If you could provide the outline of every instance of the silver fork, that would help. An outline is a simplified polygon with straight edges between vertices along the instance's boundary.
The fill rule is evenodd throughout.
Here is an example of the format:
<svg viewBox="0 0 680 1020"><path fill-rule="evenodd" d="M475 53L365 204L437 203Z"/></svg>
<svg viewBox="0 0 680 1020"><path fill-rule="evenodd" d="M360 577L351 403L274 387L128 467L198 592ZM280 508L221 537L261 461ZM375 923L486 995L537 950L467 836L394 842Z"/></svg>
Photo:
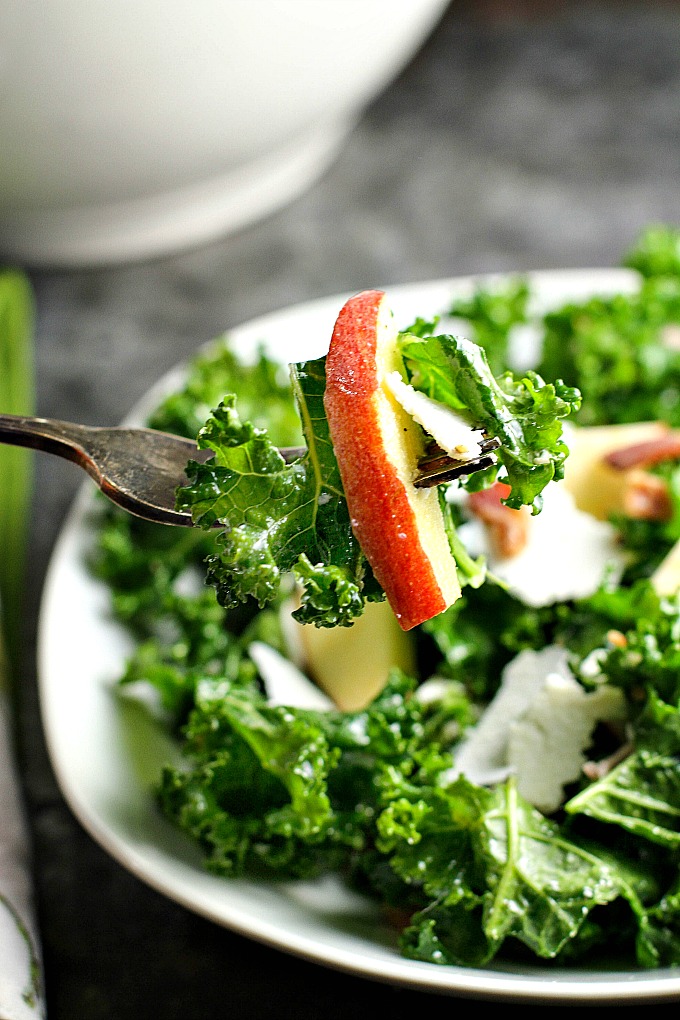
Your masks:
<svg viewBox="0 0 680 1020"><path fill-rule="evenodd" d="M190 527L193 523L190 513L175 510L176 489L187 482L186 469L189 461L206 461L213 451L199 449L195 441L157 430L140 427L110 427L88 426L53 419L0 414L0 443L31 448L54 454L75 463L84 469L108 498L132 514L153 522ZM482 450L487 456L476 461L455 460L430 447L419 463L413 483L419 487L430 487L489 466L498 443L494 439ZM307 452L302 447L287 447L279 450L288 463Z"/></svg>
<svg viewBox="0 0 680 1020"><path fill-rule="evenodd" d="M199 450L194 441L152 429L129 427L95 427L52 419L0 414L0 442L45 451L76 463L86 471L108 498L134 515L160 523L187 526L192 525L191 514L175 510L175 489L187 481L185 469L190 460L206 461L211 451Z"/></svg>

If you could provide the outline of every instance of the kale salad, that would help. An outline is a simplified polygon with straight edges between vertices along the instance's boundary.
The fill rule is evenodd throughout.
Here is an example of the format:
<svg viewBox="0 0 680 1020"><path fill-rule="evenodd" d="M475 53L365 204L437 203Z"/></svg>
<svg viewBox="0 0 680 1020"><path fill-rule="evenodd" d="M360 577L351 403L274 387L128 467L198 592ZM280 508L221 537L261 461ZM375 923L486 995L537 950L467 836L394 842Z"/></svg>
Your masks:
<svg viewBox="0 0 680 1020"><path fill-rule="evenodd" d="M91 569L110 589L112 615L135 639L120 685L121 698L154 692L154 713L176 740L183 762L160 769L155 794L159 811L201 846L209 870L228 878L308 879L331 872L382 904L396 926L403 955L432 963L482 967L496 958L580 966L600 951L641 969L680 965L680 600L680 431L680 232L656 226L645 231L623 262L635 275L632 289L536 313L529 278L482 281L471 296L441 310L441 321L412 322L402 340L403 354L434 385L448 385L437 364L442 324L483 348L485 381L527 414L512 462L439 487L463 594L449 609L406 634L398 629L352 533L323 416L323 358L290 372L261 352L245 364L222 338L195 359L181 388L163 400L148 425L196 438L215 454L208 465L194 465L177 499L195 515L196 528L154 526L107 506L99 511ZM517 368L517 339L529 332L538 339L538 359L531 368ZM487 498L514 471L516 506ZM305 443L308 454L287 464L277 450ZM290 698L274 682L283 664L290 668Z"/></svg>

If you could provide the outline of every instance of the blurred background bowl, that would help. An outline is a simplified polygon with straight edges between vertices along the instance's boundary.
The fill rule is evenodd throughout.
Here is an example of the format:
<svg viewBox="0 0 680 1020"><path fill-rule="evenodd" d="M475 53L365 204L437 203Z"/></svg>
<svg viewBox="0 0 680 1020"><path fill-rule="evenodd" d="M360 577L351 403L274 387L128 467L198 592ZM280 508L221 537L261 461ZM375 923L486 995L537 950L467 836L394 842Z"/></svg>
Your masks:
<svg viewBox="0 0 680 1020"><path fill-rule="evenodd" d="M2 0L0 51L0 258L32 265L73 266L149 257L204 242L253 222L295 197L326 169L367 104L398 74L437 22L448 0L198 0L189 4L184 0L90 0L86 5L74 0Z"/></svg>

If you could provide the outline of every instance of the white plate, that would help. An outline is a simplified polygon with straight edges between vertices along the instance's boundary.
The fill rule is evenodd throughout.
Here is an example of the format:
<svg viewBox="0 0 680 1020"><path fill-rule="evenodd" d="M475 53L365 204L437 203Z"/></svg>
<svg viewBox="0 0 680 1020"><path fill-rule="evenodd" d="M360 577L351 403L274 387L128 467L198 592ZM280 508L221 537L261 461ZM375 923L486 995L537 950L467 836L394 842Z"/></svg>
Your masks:
<svg viewBox="0 0 680 1020"><path fill-rule="evenodd" d="M107 591L89 575L82 561L90 536L87 517L95 495L89 481L80 493L54 551L43 596L39 642L40 693L44 724L52 762L67 802L84 827L115 858L148 884L190 909L240 933L317 962L377 980L437 992L504 1000L569 1003L658 1001L680 995L680 970L592 972L498 964L485 970L435 965L404 959L398 953L395 936L373 904L330 879L316 882L267 884L216 877L205 870L198 850L158 814L152 793L160 765L173 754L169 742L140 709L119 700L113 690L129 647L127 638L107 616ZM345 297L339 296L266 316L231 333L238 348L246 353L264 340L275 355L286 361L325 353L335 317ZM634 279L625 271L585 270L534 274L532 278L541 306L631 287ZM454 294L470 293L474 279L434 282L387 289L399 325L405 326L417 315L428 316L444 311ZM157 385L130 420L138 420L182 377L180 368Z"/></svg>

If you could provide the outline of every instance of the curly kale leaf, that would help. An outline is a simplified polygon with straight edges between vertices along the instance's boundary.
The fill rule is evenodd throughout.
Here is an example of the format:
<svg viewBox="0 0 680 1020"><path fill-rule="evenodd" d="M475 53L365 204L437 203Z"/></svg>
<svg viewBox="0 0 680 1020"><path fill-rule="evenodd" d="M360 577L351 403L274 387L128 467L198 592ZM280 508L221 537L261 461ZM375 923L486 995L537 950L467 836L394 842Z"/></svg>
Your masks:
<svg viewBox="0 0 680 1020"><path fill-rule="evenodd" d="M178 653L191 664L204 663L210 671L212 662L221 660L226 633L246 625L256 610L256 603L243 604L226 619L225 610L216 602L213 590L204 590L206 558L214 554L217 530L170 528L133 517L103 499L97 517L97 542L89 558L89 567L110 588L113 614L140 640L157 642L175 662ZM301 438L300 422L292 397L289 373L261 352L251 364L242 362L222 337L188 364L186 375L177 389L164 398L145 424L194 439L223 394L238 391L239 408L258 427L268 427L272 440L283 445L297 445Z"/></svg>
<svg viewBox="0 0 680 1020"><path fill-rule="evenodd" d="M610 825L615 825L643 839L676 851L680 846L680 784L677 757L642 749L633 753L605 777L580 792L565 805L566 811L573 815L583 815Z"/></svg>
<svg viewBox="0 0 680 1020"><path fill-rule="evenodd" d="M283 576L292 570L301 583L303 594L297 619L323 626L350 625L363 609L364 599L379 597L352 528L323 409L325 378L323 359L293 366L293 387L307 445L305 454L288 464L264 431L240 419L231 394L222 402L199 434L199 446L213 450L214 455L206 464L192 464L189 484L178 491L178 506L191 511L195 523L206 529L222 523L226 526L216 540L217 553L209 559L208 580L215 586L220 603L229 608L252 596L262 606L276 598Z"/></svg>
<svg viewBox="0 0 680 1020"><path fill-rule="evenodd" d="M680 622L678 597L661 598L649 581L640 580L635 585L610 592L605 591L597 592L588 602L594 613L608 614L611 626L623 632L623 640L608 646L599 661L599 667L609 684L619 687L626 692L633 705L638 704L638 712L645 703L645 693L653 692L670 704L677 705L680 698Z"/></svg>
<svg viewBox="0 0 680 1020"><path fill-rule="evenodd" d="M247 362L240 358L229 345L227 338L221 338L193 359L186 379L181 387L168 395L152 413L147 423L152 428L194 438L225 394L237 392L241 416L258 427L267 429L274 442L283 445L297 445L301 440L300 424L291 395L290 379L284 366L268 357L262 349L258 351L254 360Z"/></svg>
<svg viewBox="0 0 680 1020"><path fill-rule="evenodd" d="M320 842L332 818L326 787L326 779L338 756L331 750L321 729L301 713L294 717L287 709L269 707L263 697L245 693L221 679L203 680L196 685L194 705L186 729L185 752L191 767L181 769L165 768L159 796L164 812L205 847L211 869L238 874L244 868L276 868L291 862L302 844ZM301 853L291 869L304 872L311 866L306 854Z"/></svg>
<svg viewBox="0 0 680 1020"><path fill-rule="evenodd" d="M629 252L624 256L623 265L635 270L644 278L673 277L680 278L680 231L676 227L660 224L649 226L642 232Z"/></svg>
<svg viewBox="0 0 680 1020"><path fill-rule="evenodd" d="M677 967L680 963L680 880L676 879L675 883L661 899L648 911L639 941L638 953L644 966L650 967Z"/></svg>
<svg viewBox="0 0 680 1020"><path fill-rule="evenodd" d="M565 806L567 814L584 815L604 823L616 825L624 830L650 842L673 850L680 848L680 771L677 766L680 753L680 711L660 698L654 691L650 691L645 707L634 725L634 751L603 778L593 783L574 796Z"/></svg>
<svg viewBox="0 0 680 1020"><path fill-rule="evenodd" d="M450 335L422 338L401 334L400 347L414 386L432 398L458 411L473 426L502 441L497 455L505 470L511 491L505 502L515 509L527 504L537 513L542 507L541 492L550 480L561 478L568 449L562 438L562 419L579 409L580 403L579 391L560 383L548 384L535 372L529 371L519 380L509 372L495 379L483 350L468 340Z"/></svg>
<svg viewBox="0 0 680 1020"><path fill-rule="evenodd" d="M611 771L576 794L565 806L567 814L587 816L607 825L615 825L639 838L675 851L680 847L680 713L678 706L680 695L680 622L677 597L671 600L660 598L648 582L639 582L628 597L629 612L636 608L639 615L626 620L626 591L619 592L623 638L604 651L599 660L599 667L607 682L625 690L633 709L630 753Z"/></svg>
<svg viewBox="0 0 680 1020"><path fill-rule="evenodd" d="M519 940L540 957L555 958L576 936L593 908L616 900L623 892L615 870L591 851L564 836L559 827L520 799L512 781L493 790L482 789L461 778L447 786L429 781L426 785L395 780L391 801L378 821L383 850L390 853L391 865L405 882L419 886L431 901L413 917L402 938L405 955L434 962L478 966L491 960L508 937Z"/></svg>
<svg viewBox="0 0 680 1020"><path fill-rule="evenodd" d="M449 309L449 315L464 320L471 331L471 338L484 349L490 366L495 375L507 369L510 356L510 339L514 327L526 324L529 320L529 309L530 289L528 281L522 277L516 277L501 285L478 286L470 297L457 299Z"/></svg>
<svg viewBox="0 0 680 1020"><path fill-rule="evenodd" d="M380 788L376 778L383 768L399 763L412 754L421 736L417 701L411 697L415 682L395 670L381 695L365 709L357 713L321 712L268 705L264 696L219 678L203 678L193 688L193 705L184 730L185 765L180 769L169 767L164 772L159 793L161 806L168 817L202 844L209 868L227 874L274 873L289 877L317 874L324 869L345 866L351 854L374 843L374 821L379 809Z"/></svg>
<svg viewBox="0 0 680 1020"><path fill-rule="evenodd" d="M680 276L647 276L633 292L593 297L583 302L568 304L546 315L544 321L543 353L537 370L548 378L559 377L581 390L583 401L578 423L585 425L611 424L650 420L663 420L675 426L680 425L680 352L674 338L680 323Z"/></svg>

